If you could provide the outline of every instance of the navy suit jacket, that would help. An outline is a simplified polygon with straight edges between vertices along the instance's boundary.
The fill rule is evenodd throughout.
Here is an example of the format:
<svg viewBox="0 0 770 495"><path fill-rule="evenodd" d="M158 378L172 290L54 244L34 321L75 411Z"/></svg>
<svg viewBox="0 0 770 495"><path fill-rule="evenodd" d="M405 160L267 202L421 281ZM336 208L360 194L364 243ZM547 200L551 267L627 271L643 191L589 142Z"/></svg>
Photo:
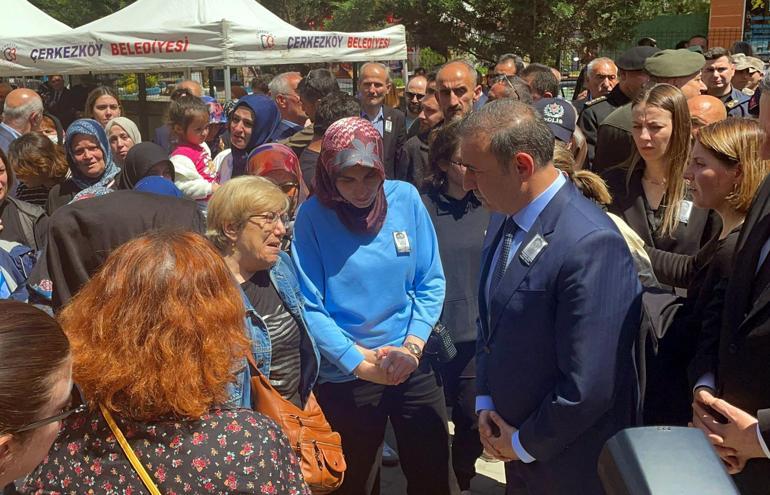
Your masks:
<svg viewBox="0 0 770 495"><path fill-rule="evenodd" d="M602 493L596 467L599 452L605 441L620 429L632 425L636 418L638 394L632 347L639 328L641 289L628 247L609 217L568 182L554 196L525 237L488 305L485 288L496 246L500 241L504 216L497 214L491 219L482 254L482 271L479 296L480 320L477 359L478 395L491 395L498 413L520 431L519 438L523 446L536 460L528 464L513 461L509 467L532 494ZM528 265L519 254L538 233L549 243Z"/></svg>

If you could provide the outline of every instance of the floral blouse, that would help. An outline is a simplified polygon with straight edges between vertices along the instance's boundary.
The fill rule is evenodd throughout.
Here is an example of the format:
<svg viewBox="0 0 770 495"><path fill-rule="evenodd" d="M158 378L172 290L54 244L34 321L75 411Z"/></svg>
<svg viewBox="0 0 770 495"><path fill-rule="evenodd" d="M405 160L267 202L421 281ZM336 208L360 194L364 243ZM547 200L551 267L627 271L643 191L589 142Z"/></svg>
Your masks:
<svg viewBox="0 0 770 495"><path fill-rule="evenodd" d="M196 421L162 421L150 423L139 423L115 417L116 422L159 489L163 494L213 494L234 493L296 495L312 495L303 479L298 461L283 433L271 419L249 410L214 410ZM76 494L97 493L109 495L146 494L147 490L129 462L98 409L74 416L65 421L59 436L41 465L25 481L20 493L49 494Z"/></svg>

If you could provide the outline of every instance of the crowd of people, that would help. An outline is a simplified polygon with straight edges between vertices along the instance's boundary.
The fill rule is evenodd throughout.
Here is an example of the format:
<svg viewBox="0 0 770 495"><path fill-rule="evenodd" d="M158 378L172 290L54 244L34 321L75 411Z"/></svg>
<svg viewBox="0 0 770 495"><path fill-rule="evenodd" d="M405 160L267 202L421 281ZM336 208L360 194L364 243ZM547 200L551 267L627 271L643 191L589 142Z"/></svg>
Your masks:
<svg viewBox="0 0 770 495"><path fill-rule="evenodd" d="M255 79L252 91L223 106L192 79L175 85L165 121L147 140L126 114L113 88L94 88L78 110L62 76L51 76L44 97L25 87L4 92L0 138L0 481L6 493L328 493L310 482L310 468L336 472L336 494L378 494L387 425L392 425L409 494L469 494L477 460L504 461L508 494L604 494L596 463L604 443L622 429L642 425L688 426L702 430L743 494L765 493L770 477L770 399L766 358L770 278L770 76L760 59L708 44L696 36L684 48L660 50L647 38L618 57L591 59L572 101L562 95L559 70L504 53L484 76L466 59L451 60L430 73L419 69L406 85L402 109L385 103L393 84L386 64L362 64L355 97L341 91L334 74L325 67ZM253 387L262 376L278 400L299 410L320 406L324 424L340 436L345 468L317 449L314 463L306 463L285 424L264 414Z"/></svg>

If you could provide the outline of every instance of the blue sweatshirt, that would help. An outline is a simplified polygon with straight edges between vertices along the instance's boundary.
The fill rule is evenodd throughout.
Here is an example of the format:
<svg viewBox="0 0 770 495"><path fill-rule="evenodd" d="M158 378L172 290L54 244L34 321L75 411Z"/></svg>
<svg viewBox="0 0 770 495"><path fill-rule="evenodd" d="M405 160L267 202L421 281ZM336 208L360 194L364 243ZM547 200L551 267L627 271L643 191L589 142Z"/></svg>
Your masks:
<svg viewBox="0 0 770 495"><path fill-rule="evenodd" d="M298 273L301 289L306 301L306 320L323 358L318 382L343 382L355 379L352 372L365 358L355 347L355 343L370 350L390 345L400 346L409 334L426 341L441 312L445 291L445 282L434 228L417 191L412 185L404 182L385 180L384 187L388 208L385 223L376 235L353 233L342 224L334 211L325 207L314 197L303 204L298 213L294 227L292 253ZM399 253L395 239L397 233L406 233L409 251Z"/></svg>

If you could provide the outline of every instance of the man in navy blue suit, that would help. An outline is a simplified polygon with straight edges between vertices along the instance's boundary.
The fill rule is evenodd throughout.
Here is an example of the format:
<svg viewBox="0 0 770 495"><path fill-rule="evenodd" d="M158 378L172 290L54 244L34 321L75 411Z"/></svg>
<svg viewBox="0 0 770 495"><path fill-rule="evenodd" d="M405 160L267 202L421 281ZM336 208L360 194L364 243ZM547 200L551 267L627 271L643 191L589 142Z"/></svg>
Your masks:
<svg viewBox="0 0 770 495"><path fill-rule="evenodd" d="M488 453L506 462L507 486L525 488L529 494L603 494L597 471L597 457L607 438L636 421L638 393L632 348L639 328L641 289L629 250L610 218L576 189L551 163L555 140L546 124L532 107L516 101L500 99L467 116L461 125L461 157L466 169L465 188L472 191L493 212L483 250L480 289L480 325L477 355L477 408L481 440Z"/></svg>

